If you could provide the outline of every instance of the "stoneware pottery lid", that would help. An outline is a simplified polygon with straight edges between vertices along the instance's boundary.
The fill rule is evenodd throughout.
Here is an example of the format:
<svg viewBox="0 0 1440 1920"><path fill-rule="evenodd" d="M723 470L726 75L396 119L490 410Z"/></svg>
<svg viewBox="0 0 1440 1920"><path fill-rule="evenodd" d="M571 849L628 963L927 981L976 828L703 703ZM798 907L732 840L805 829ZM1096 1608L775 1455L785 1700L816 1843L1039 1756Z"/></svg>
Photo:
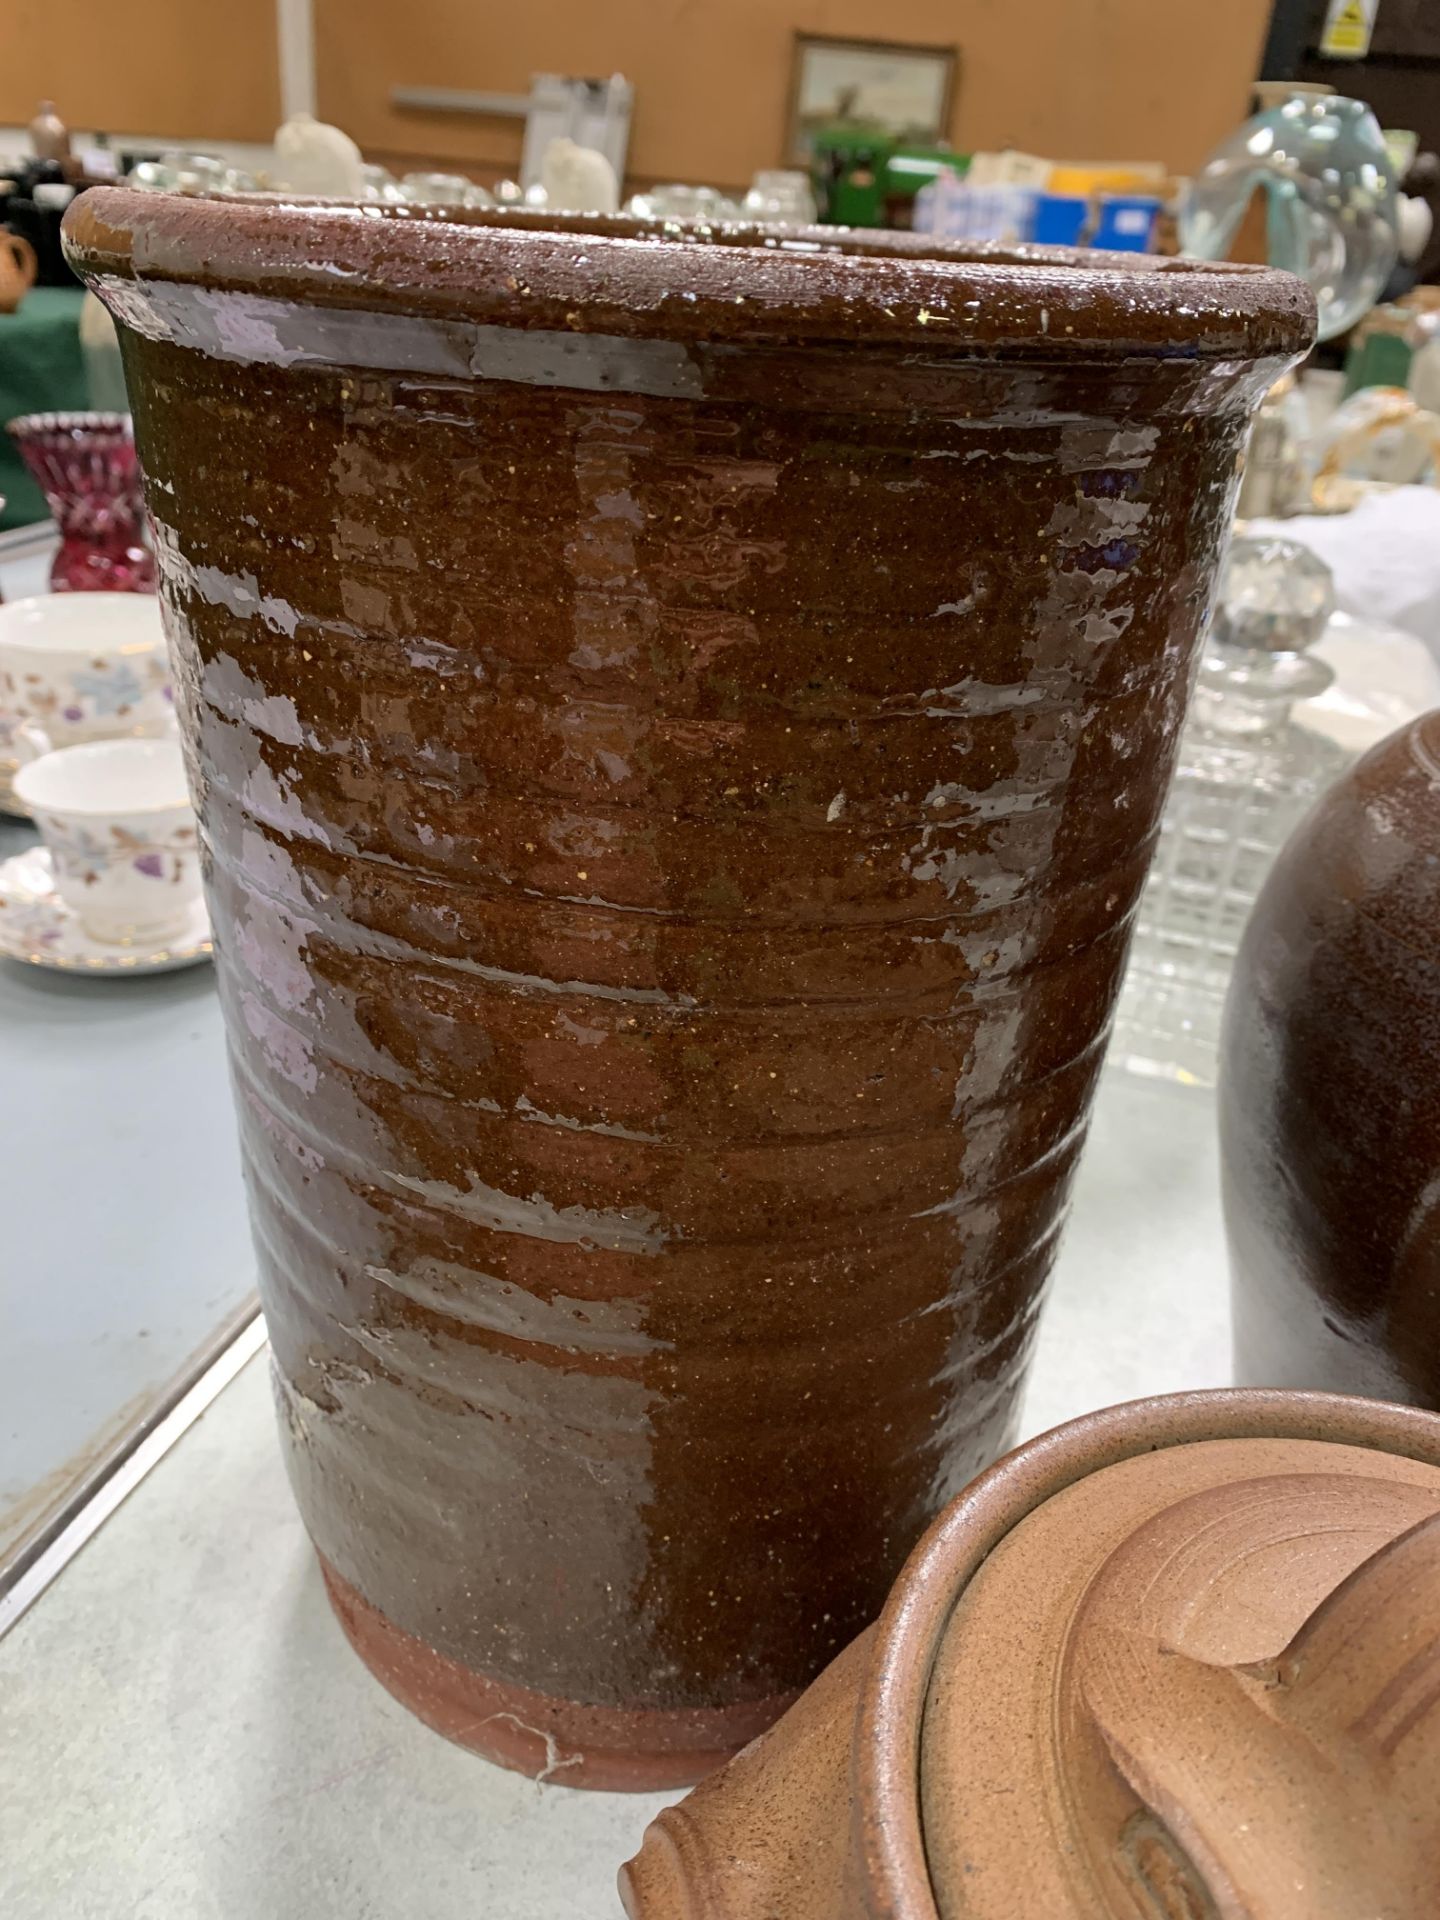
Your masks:
<svg viewBox="0 0 1440 1920"><path fill-rule="evenodd" d="M1137 354L1205 361L1294 356L1314 339L1314 297L1298 277L1252 266L1059 249L962 245L914 235L813 227L788 233L741 225L710 228L612 217L322 203L269 196L186 197L102 187L77 199L64 221L68 256L122 320L146 333L159 328L209 351L256 357L255 335L294 305L421 317L560 335L582 333L716 345L781 340L794 345L913 342L930 352L1045 360ZM306 356L366 364L363 326L324 342L299 334L269 344ZM251 339L237 335L233 303L213 302L202 319L193 301L166 302L165 286L251 296ZM682 395L693 372L682 355L671 370L674 392ZM123 280L143 282L150 295L143 308L125 299ZM504 369L471 359L448 371L504 375ZM615 384L633 386L628 367L615 369Z"/></svg>
<svg viewBox="0 0 1440 1920"><path fill-rule="evenodd" d="M941 1627L926 1680L920 1728L918 1812L933 1903L903 1907L906 1915L1013 1916L1021 1887L1026 1911L1052 1919L1113 1914L1315 1916L1420 1914L1435 1894L1440 1843L1440 1421L1394 1408L1322 1396L1193 1396L1111 1411L1059 1430L976 1482L928 1545L934 1568L945 1563L944 1597L920 1569L918 1617L888 1620L888 1633L914 1649L926 1614ZM893 1671L867 1703L888 1732L898 1705ZM877 1824L870 1843L884 1850L896 1840Z"/></svg>
<svg viewBox="0 0 1440 1920"><path fill-rule="evenodd" d="M1418 1410L1318 1394L1221 1391L1134 1403L1085 1417L1027 1444L976 1480L943 1514L900 1575L881 1620L811 1690L850 1689L829 1720L848 1749L848 1769L831 1767L828 1728L785 1738L786 1722L679 1807L661 1815L621 1882L633 1915L753 1920L772 1911L800 1920L944 1920L1398 1920L1433 1910L1440 1856L1440 1418ZM810 1871L785 1884L808 1814ZM805 1898L827 1859L849 1850L831 1885ZM827 1770L835 1779L836 1835L825 1832ZM772 1778L763 1780L766 1743L776 1746Z"/></svg>

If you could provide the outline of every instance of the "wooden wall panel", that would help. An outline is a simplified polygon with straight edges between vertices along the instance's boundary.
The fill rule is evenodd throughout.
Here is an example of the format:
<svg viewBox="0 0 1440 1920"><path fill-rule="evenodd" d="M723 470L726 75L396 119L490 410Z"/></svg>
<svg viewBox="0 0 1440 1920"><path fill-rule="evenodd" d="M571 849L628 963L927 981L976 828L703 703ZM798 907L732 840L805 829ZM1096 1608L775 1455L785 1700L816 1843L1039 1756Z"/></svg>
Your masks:
<svg viewBox="0 0 1440 1920"><path fill-rule="evenodd" d="M520 153L519 123L396 112L388 103L393 84L525 92L532 72L624 73L637 88L629 164L635 182L674 178L731 186L745 184L756 168L780 163L793 30L959 46L961 61L950 136L958 148L1013 145L1071 159L1147 158L1188 172L1245 113L1269 14L1269 0L533 0L530 5L498 0L316 0L319 112L343 125L372 154L460 160L482 175L514 169Z"/></svg>
<svg viewBox="0 0 1440 1920"><path fill-rule="evenodd" d="M1370 51L1370 56L1396 56L1409 59L1440 60L1440 10L1433 0L1384 0L1376 16Z"/></svg>
<svg viewBox="0 0 1440 1920"><path fill-rule="evenodd" d="M0 0L0 124L25 124L42 96L53 98L67 125L194 139L263 141L271 139L280 115L274 0Z"/></svg>

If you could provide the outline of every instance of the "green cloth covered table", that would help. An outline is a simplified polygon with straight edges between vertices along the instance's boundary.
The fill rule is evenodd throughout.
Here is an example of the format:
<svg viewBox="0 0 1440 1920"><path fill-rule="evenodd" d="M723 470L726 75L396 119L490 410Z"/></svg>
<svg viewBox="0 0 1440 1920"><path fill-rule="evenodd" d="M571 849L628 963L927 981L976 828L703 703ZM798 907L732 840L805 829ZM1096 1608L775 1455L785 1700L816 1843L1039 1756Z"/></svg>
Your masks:
<svg viewBox="0 0 1440 1920"><path fill-rule="evenodd" d="M15 314L0 315L0 424L30 412L83 410L91 406L78 329L84 289L73 287L32 287ZM0 493L6 501L0 513L0 529L31 523L49 517L42 493L29 476L9 435L0 431Z"/></svg>

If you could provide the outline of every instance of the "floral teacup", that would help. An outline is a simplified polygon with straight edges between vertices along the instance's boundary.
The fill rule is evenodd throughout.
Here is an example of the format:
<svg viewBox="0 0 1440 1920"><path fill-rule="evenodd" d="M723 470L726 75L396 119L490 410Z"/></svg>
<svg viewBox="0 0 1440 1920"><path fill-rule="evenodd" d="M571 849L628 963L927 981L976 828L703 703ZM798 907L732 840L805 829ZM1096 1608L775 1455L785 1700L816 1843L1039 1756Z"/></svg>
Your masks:
<svg viewBox="0 0 1440 1920"><path fill-rule="evenodd" d="M180 746L174 739L120 739L79 745L48 753L20 767L14 783L17 800L33 815L52 857L57 891L93 939L115 943L162 942L184 931L200 889L197 825L189 801Z"/></svg>
<svg viewBox="0 0 1440 1920"><path fill-rule="evenodd" d="M159 736L173 729L169 663L159 604L154 596L123 593L90 593L35 596L0 605L0 707L22 720L19 749L56 748L121 736Z"/></svg>

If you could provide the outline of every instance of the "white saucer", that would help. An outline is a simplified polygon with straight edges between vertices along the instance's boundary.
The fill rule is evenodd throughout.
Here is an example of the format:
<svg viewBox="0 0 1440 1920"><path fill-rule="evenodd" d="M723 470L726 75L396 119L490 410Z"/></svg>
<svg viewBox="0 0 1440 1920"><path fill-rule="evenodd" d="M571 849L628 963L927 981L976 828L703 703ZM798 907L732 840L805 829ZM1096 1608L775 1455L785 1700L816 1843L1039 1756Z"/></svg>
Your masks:
<svg viewBox="0 0 1440 1920"><path fill-rule="evenodd" d="M50 853L39 844L0 863L0 955L44 968L106 975L156 973L187 967L212 958L211 930L203 898L195 903L184 931L168 945L159 949L97 941L85 933L72 909L66 906L55 891Z"/></svg>

